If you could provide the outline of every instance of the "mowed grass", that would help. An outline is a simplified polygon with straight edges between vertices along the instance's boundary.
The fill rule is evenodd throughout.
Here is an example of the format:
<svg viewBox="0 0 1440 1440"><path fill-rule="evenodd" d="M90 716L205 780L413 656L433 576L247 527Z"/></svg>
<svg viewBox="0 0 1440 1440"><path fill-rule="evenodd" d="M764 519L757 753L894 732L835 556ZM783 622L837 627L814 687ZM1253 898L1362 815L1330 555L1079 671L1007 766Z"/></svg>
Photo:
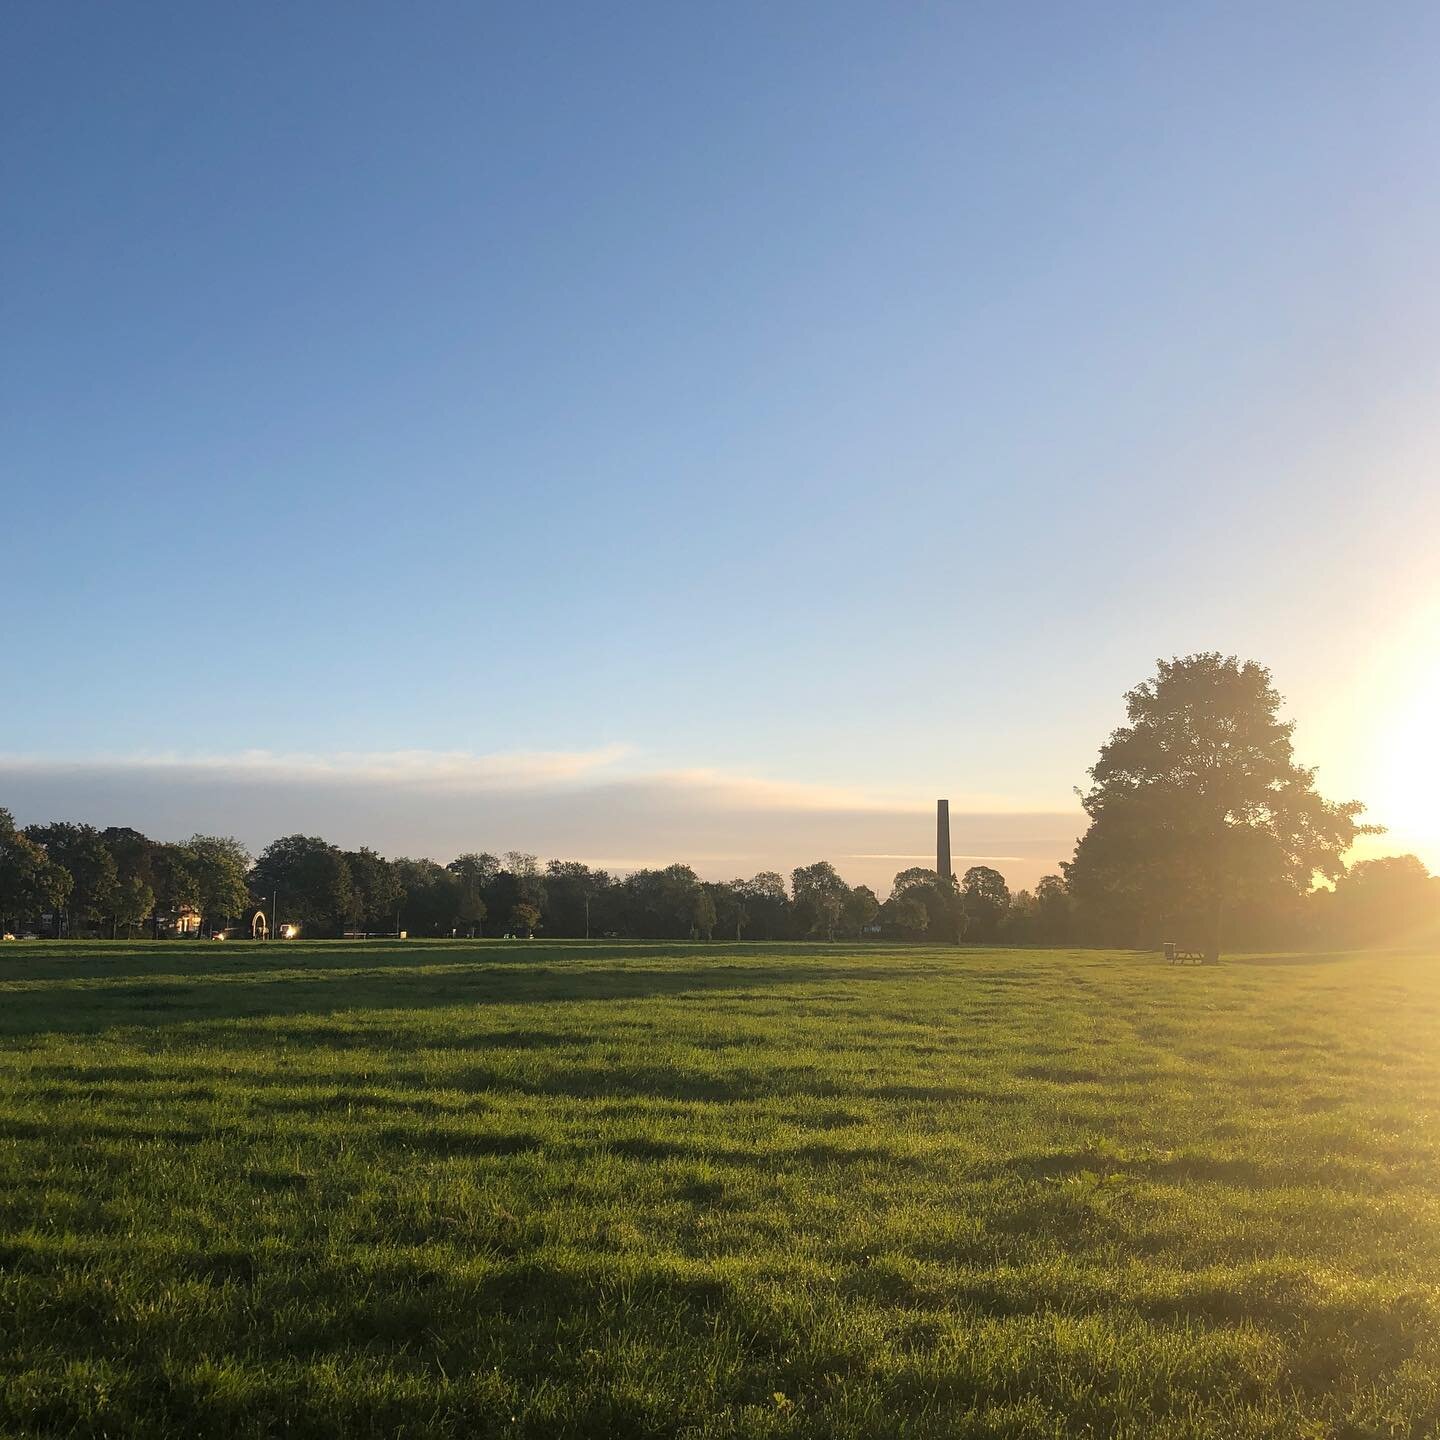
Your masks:
<svg viewBox="0 0 1440 1440"><path fill-rule="evenodd" d="M911 948L413 943L402 944L7 946L0 950L0 1433L17 1436L556 1436L1421 1437L1440 1431L1440 956L1243 957L1216 969L1168 969L1151 956Z"/></svg>

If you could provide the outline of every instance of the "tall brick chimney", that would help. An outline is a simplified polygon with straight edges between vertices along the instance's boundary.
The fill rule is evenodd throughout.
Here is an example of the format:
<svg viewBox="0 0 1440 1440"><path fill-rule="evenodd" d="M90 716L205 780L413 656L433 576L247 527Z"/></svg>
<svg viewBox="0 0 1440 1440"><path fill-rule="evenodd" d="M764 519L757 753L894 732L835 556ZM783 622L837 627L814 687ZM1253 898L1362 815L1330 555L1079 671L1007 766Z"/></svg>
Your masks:
<svg viewBox="0 0 1440 1440"><path fill-rule="evenodd" d="M937 851L936 872L942 881L953 877L951 853L948 799L939 799L937 803Z"/></svg>

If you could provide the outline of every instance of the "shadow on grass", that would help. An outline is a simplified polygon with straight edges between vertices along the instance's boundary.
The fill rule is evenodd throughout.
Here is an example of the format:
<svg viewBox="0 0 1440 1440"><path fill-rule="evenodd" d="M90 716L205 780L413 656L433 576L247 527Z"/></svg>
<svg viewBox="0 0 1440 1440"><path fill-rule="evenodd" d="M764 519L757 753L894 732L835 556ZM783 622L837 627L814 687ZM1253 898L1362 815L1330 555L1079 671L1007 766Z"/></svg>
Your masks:
<svg viewBox="0 0 1440 1440"><path fill-rule="evenodd" d="M1271 954L1250 954L1224 957L1223 964L1248 967L1313 966L1360 961L1377 958L1374 952L1336 951L1318 951L1310 952L1299 951Z"/></svg>
<svg viewBox="0 0 1440 1440"><path fill-rule="evenodd" d="M342 952L343 960L286 951L288 963L267 968L261 958L247 954L244 970L156 947L159 953L137 977L155 975L157 983L134 983L104 957L80 956L70 960L47 959L0 971L0 1036L15 1038L53 1034L88 1034L116 1028L188 1026L187 1041L235 1041L233 1022L315 1016L318 1022L278 1033L272 1025L257 1028L255 1045L273 1046L291 1041L339 1047L425 1045L416 1024L387 1025L354 1012L422 1011L461 1006L496 1007L670 998L678 1001L720 994L742 999L759 991L826 984L914 984L916 973L874 963L836 964L823 952L797 961L793 951L770 958L749 953L747 964L726 963L729 951L718 948L698 964L690 946L686 964L675 964L675 951L582 952L579 963L553 963L576 955L528 949L523 963L473 946L446 953L428 947L387 965L388 952ZM527 1027L509 1031L493 1026L454 1042L467 1048L528 1048L583 1042L583 1035ZM324 1017L353 1016L352 1024L324 1023Z"/></svg>
<svg viewBox="0 0 1440 1440"><path fill-rule="evenodd" d="M953 973L956 959L976 952L940 947L807 942L672 942L432 940L382 941L245 942L29 942L0 948L0 981L59 981L136 979L148 976L202 978L242 974L317 973L360 970L421 970L447 967L520 969L559 964L579 970L593 964L655 965L740 962L741 968L764 966L777 959L797 968L812 963L818 970L838 959L855 958L870 964L881 958L902 959L906 973Z"/></svg>

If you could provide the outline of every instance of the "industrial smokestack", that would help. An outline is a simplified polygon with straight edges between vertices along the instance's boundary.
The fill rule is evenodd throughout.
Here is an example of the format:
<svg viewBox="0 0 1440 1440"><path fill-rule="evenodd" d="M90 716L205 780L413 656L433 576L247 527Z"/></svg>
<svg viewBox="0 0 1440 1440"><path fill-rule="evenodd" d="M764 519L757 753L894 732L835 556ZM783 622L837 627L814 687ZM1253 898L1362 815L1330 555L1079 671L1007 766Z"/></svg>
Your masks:
<svg viewBox="0 0 1440 1440"><path fill-rule="evenodd" d="M936 868L937 874L942 881L953 879L951 852L948 799L939 799L937 803L937 855Z"/></svg>

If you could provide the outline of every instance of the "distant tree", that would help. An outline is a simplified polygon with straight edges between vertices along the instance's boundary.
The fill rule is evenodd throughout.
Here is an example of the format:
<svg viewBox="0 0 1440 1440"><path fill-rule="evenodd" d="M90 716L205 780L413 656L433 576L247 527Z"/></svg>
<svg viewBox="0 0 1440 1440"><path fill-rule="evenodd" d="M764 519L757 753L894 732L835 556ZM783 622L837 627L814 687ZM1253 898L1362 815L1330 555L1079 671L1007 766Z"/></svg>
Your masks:
<svg viewBox="0 0 1440 1440"><path fill-rule="evenodd" d="M830 862L819 861L811 865L797 868L792 873L792 892L793 896L792 925L797 938L833 939L850 889Z"/></svg>
<svg viewBox="0 0 1440 1440"><path fill-rule="evenodd" d="M455 915L460 927L464 928L471 939L483 933L483 925L488 913L488 908L479 885L472 879L461 876L456 879L455 887L457 894Z"/></svg>
<svg viewBox="0 0 1440 1440"><path fill-rule="evenodd" d="M503 858L503 869L515 878L521 892L530 903L541 907L544 895L544 877L536 855L525 852L508 851Z"/></svg>
<svg viewBox="0 0 1440 1440"><path fill-rule="evenodd" d="M696 896L702 887L693 870L688 865L676 864L660 870L641 869L627 876L619 885L615 918L622 932L639 938L688 939L695 933Z"/></svg>
<svg viewBox="0 0 1440 1440"><path fill-rule="evenodd" d="M64 822L27 826L25 835L42 846L49 860L69 872L72 882L66 910L72 929L85 933L93 931L112 915L118 876L115 860L94 826Z"/></svg>
<svg viewBox="0 0 1440 1440"><path fill-rule="evenodd" d="M1041 877L1034 892L1036 908L1037 933L1036 938L1040 943L1054 945L1063 943L1071 938L1071 901L1064 878L1052 874Z"/></svg>
<svg viewBox="0 0 1440 1440"><path fill-rule="evenodd" d="M1163 937L1194 943L1203 935L1207 960L1218 961L1225 911L1240 902L1309 891L1317 874L1333 880L1343 873L1343 856L1358 835L1375 829L1358 823L1360 802L1331 803L1316 793L1313 770L1298 766L1292 754L1293 723L1279 719L1280 698L1265 667L1211 652L1158 663L1158 673L1126 695L1128 724L1117 729L1102 748L1082 803L1091 823L1064 869L1069 890L1090 926L1123 943L1155 944Z"/></svg>
<svg viewBox="0 0 1440 1440"><path fill-rule="evenodd" d="M938 878L936 870L922 867L910 867L897 873L893 879L891 893L892 897L902 896L912 891L933 888Z"/></svg>
<svg viewBox="0 0 1440 1440"><path fill-rule="evenodd" d="M161 846L133 828L112 826L100 831L100 839L116 863L116 886L112 893L112 911L109 922L112 938L120 926L126 923L120 913L120 891L131 882L137 882L153 892L155 877L155 854ZM133 887L129 899L133 899Z"/></svg>
<svg viewBox="0 0 1440 1440"><path fill-rule="evenodd" d="M456 917L461 926L466 929L470 939L483 934L483 925L488 913L488 908L477 888L462 883L459 887Z"/></svg>
<svg viewBox="0 0 1440 1440"><path fill-rule="evenodd" d="M738 894L737 898L745 913L741 922L746 940L782 940L789 933L791 903L786 891L784 878L777 872L760 872L749 880L737 882Z"/></svg>
<svg viewBox="0 0 1440 1440"><path fill-rule="evenodd" d="M497 857L487 852L467 852L459 855L445 866L448 872L473 882L483 890L484 886L491 882L499 872L501 865Z"/></svg>
<svg viewBox="0 0 1440 1440"><path fill-rule="evenodd" d="M275 841L260 854L250 876L251 889L260 897L278 896L273 924L298 923L304 935L334 935L343 930L355 912L355 894L348 864L341 850L318 837L292 834Z"/></svg>
<svg viewBox="0 0 1440 1440"><path fill-rule="evenodd" d="M142 924L153 912L155 904L154 893L149 884L137 874L132 873L116 885L114 904L114 920L116 927L124 929L128 937L132 937L136 927Z"/></svg>
<svg viewBox="0 0 1440 1440"><path fill-rule="evenodd" d="M1023 890L1014 893L999 925L998 938L1007 944L1028 945L1058 945L1070 939L1070 900L1063 881L1059 876L1049 875L1041 878L1034 892Z"/></svg>
<svg viewBox="0 0 1440 1440"><path fill-rule="evenodd" d="M151 884L155 899L152 915L152 933L159 935L159 917L163 914L175 917L192 911L199 913L201 898L200 868L196 854L188 845L156 842L151 851Z"/></svg>
<svg viewBox="0 0 1440 1440"><path fill-rule="evenodd" d="M703 885L697 885L692 898L691 905L692 935L700 940L711 941L717 920L717 914L713 898L708 888Z"/></svg>
<svg viewBox="0 0 1440 1440"><path fill-rule="evenodd" d="M488 853L469 852L458 856L444 867L453 878L454 918L457 927L465 930L472 937L483 933L483 924L489 913L489 906L485 897L500 871L500 863L496 857Z"/></svg>
<svg viewBox="0 0 1440 1440"><path fill-rule="evenodd" d="M1412 939L1432 939L1440 935L1440 878L1432 877L1424 863L1412 854L1356 862L1335 884L1332 914L1338 943L1360 945Z"/></svg>
<svg viewBox="0 0 1440 1440"><path fill-rule="evenodd" d="M392 923L398 922L397 927L415 935L449 936L459 924L461 882L457 876L433 860L402 857L390 862L400 890Z"/></svg>
<svg viewBox="0 0 1440 1440"><path fill-rule="evenodd" d="M523 900L516 903L511 909L511 926L516 933L528 937L533 935L540 923L541 915L539 908L532 903Z"/></svg>
<svg viewBox="0 0 1440 1440"><path fill-rule="evenodd" d="M44 846L16 828L11 812L0 807L0 928L26 920L37 920L44 913L58 914L68 898L74 880L65 868L50 859Z"/></svg>
<svg viewBox="0 0 1440 1440"><path fill-rule="evenodd" d="M966 930L966 917L953 877L941 877L936 870L922 867L911 867L896 874L892 887L891 899L914 899L925 907L927 918L925 932L933 942L951 944L957 943Z"/></svg>
<svg viewBox="0 0 1440 1440"><path fill-rule="evenodd" d="M544 880L537 858L529 853L512 851L503 856L503 863L484 888L484 898L489 915L508 918L512 917L516 906L523 903L534 907L543 917L546 907L546 897Z"/></svg>
<svg viewBox="0 0 1440 1440"><path fill-rule="evenodd" d="M196 904L207 932L211 933L247 910L249 903L248 873L251 866L251 858L243 844L233 837L195 834L186 844L191 863L195 885Z"/></svg>
<svg viewBox="0 0 1440 1440"><path fill-rule="evenodd" d="M924 937L929 927L929 913L922 898L913 890L892 896L879 908L878 916L883 932L887 937L908 940L917 940Z"/></svg>
<svg viewBox="0 0 1440 1440"><path fill-rule="evenodd" d="M842 920L845 898L827 891L817 895L813 903L814 909L814 920L809 937L832 942L836 939Z"/></svg>
<svg viewBox="0 0 1440 1440"><path fill-rule="evenodd" d="M394 925L402 890L401 881L392 863L366 846L356 851L345 851L344 858L351 880L351 897L345 919L367 931L386 932Z"/></svg>
<svg viewBox="0 0 1440 1440"><path fill-rule="evenodd" d="M1005 945L1022 945L1036 943L1038 928L1037 914L1038 906L1034 893L1022 888L1011 895L1009 904L999 928L998 937Z"/></svg>
<svg viewBox="0 0 1440 1440"><path fill-rule="evenodd" d="M746 881L738 879L726 882L710 882L706 886L716 913L716 927L738 942L742 939L744 927L749 918L749 912L745 890Z"/></svg>
<svg viewBox="0 0 1440 1440"><path fill-rule="evenodd" d="M1010 893L1002 874L990 867L976 866L967 870L962 879L960 890L960 905L966 920L965 937L983 942L994 941L1010 904Z"/></svg>
<svg viewBox="0 0 1440 1440"><path fill-rule="evenodd" d="M578 935L590 939L592 905L611 882L608 874L601 870L593 870L583 862L552 860L547 863L545 885L547 934Z"/></svg>
<svg viewBox="0 0 1440 1440"><path fill-rule="evenodd" d="M850 889L843 903L841 922L844 934L849 938L859 938L867 927L873 923L880 907L877 897L869 887L861 885Z"/></svg>

